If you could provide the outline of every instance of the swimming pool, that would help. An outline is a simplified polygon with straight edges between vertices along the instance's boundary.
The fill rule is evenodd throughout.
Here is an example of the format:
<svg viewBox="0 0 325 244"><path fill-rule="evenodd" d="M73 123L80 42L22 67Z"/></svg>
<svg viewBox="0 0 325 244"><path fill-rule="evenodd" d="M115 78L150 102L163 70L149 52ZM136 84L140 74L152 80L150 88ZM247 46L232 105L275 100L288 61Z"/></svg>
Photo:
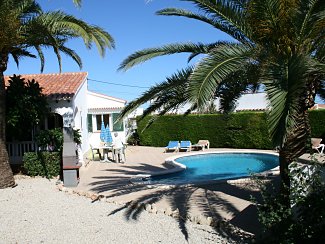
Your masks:
<svg viewBox="0 0 325 244"><path fill-rule="evenodd" d="M178 172L160 175L154 175L142 178L142 180L150 184L183 184L197 182L216 180L220 180L246 177L253 173L258 173L273 169L279 165L278 155L263 153L241 153L231 152L229 153L213 153L185 156L174 159L174 164L182 166L186 166Z"/></svg>

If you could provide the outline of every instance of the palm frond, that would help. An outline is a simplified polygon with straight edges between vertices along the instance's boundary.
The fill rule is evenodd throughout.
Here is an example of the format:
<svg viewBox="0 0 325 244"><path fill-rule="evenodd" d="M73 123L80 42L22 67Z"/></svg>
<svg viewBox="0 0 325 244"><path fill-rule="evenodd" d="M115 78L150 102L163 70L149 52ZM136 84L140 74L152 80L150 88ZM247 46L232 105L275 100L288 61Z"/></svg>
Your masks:
<svg viewBox="0 0 325 244"><path fill-rule="evenodd" d="M240 97L247 89L247 84L239 80L234 77L234 79L226 79L225 81L221 83L218 90L217 91L216 96L220 98L220 112L227 114L234 111L234 110L236 106L236 102Z"/></svg>
<svg viewBox="0 0 325 244"><path fill-rule="evenodd" d="M44 68L44 56L41 48L52 47L58 60L60 71L61 69L61 51L70 56L81 68L82 64L80 57L71 49L65 46L69 40L81 37L83 40L87 48L91 48L93 43L96 45L100 55L104 57L106 48L114 48L115 43L112 37L104 30L97 26L90 25L83 21L60 11L46 12L42 12L39 5L31 3L35 1L24 0L26 1L16 1L22 4L14 5L15 7L21 22L19 27L15 30L16 32L12 38L16 42L9 41L5 42L8 46L3 50L8 50L8 52L15 56L14 52L17 46L23 49L34 48L38 53L41 60L41 72ZM9 34L13 32L10 28Z"/></svg>
<svg viewBox="0 0 325 244"><path fill-rule="evenodd" d="M82 61L79 55L73 50L65 46L61 46L60 45L59 50L71 58L76 62L80 69L82 69Z"/></svg>
<svg viewBox="0 0 325 244"><path fill-rule="evenodd" d="M253 92L253 93L257 92L260 85L260 70L261 68L259 63L247 63L244 70L240 70L230 74L222 81L218 87L215 96L220 98L220 112L227 114L231 112L235 109L237 101L243 93L248 92Z"/></svg>
<svg viewBox="0 0 325 244"><path fill-rule="evenodd" d="M218 0L214 1L206 0L183 0L186 1L191 2L207 15L216 22L220 22L225 26L229 26L229 29L232 29L232 33L236 31L241 37L241 35L250 38L250 31L249 26L246 22L245 15L246 9L242 7L246 5L242 4L237 1L226 1Z"/></svg>
<svg viewBox="0 0 325 244"><path fill-rule="evenodd" d="M43 52L40 46L36 45L34 46L36 50L38 53L39 59L40 57L41 67L41 72L45 71L44 70L45 61L45 57Z"/></svg>
<svg viewBox="0 0 325 244"><path fill-rule="evenodd" d="M206 103L210 101L215 94L215 92L220 83L225 79L231 74L239 70L243 70L247 63L252 61L251 58L253 50L251 46L237 44L227 45L220 46L211 52L211 54L203 59L196 65L194 70L190 78L190 86L189 91L191 94L191 101L197 104L198 108L204 107Z"/></svg>
<svg viewBox="0 0 325 244"><path fill-rule="evenodd" d="M12 55L12 56L17 66L18 68L19 66L19 60L24 57L36 58L36 56L26 50L19 48L16 48L12 49L12 50L10 54Z"/></svg>
<svg viewBox="0 0 325 244"><path fill-rule="evenodd" d="M235 39L241 42L246 42L249 40L247 36L232 25L230 25L221 21L217 18L213 18L209 17L211 16L194 13L190 11L182 9L172 8L167 8L156 12L157 15L170 16L180 16L184 17L201 21L205 23L209 24L215 28L219 29L221 31L226 33L231 36Z"/></svg>
<svg viewBox="0 0 325 244"><path fill-rule="evenodd" d="M297 126L295 115L296 116L301 114L301 109L304 109L304 102L301 98L306 90L306 85L305 81L311 71L312 63L309 57L301 56L293 56L286 62L279 59L278 64L272 64L268 74L270 78L269 81L264 82L270 105L269 103L270 108L268 118L270 133L275 145L282 147L290 130Z"/></svg>
<svg viewBox="0 0 325 244"><path fill-rule="evenodd" d="M176 106L178 104L183 104L187 101L185 96L184 87L186 87L187 82L189 76L192 71L192 67L188 67L187 69L181 70L176 73L170 77L166 78L166 80L152 87L147 91L143 93L140 97L130 102L122 111L120 115L120 119L128 115L138 107L147 102L151 102L150 106L144 111L144 116L145 116L159 109L165 110L171 107L166 104L172 104Z"/></svg>
<svg viewBox="0 0 325 244"><path fill-rule="evenodd" d="M75 5L76 6L79 8L81 7L82 1L83 0L73 0L73 2Z"/></svg>
<svg viewBox="0 0 325 244"><path fill-rule="evenodd" d="M57 59L59 67L59 70L61 73L62 69L62 58L61 56L59 47L57 45L53 45L52 47Z"/></svg>
<svg viewBox="0 0 325 244"><path fill-rule="evenodd" d="M318 0L308 0L300 2L302 3L294 19L294 24L298 26L299 30L297 34L297 44L300 50L305 50L310 53L316 53L321 52L324 45L325 33L325 9L324 11L325 6L324 1Z"/></svg>
<svg viewBox="0 0 325 244"><path fill-rule="evenodd" d="M218 43L210 44L206 44L200 43L196 44L192 43L173 43L175 44L170 44L162 46L163 47L150 48L139 51L136 52L127 57L120 65L118 69L119 70L123 70L125 71L136 65L140 64L151 59L159 56L170 55L178 53L194 53L195 55L209 52L209 50L211 50L213 45L218 45Z"/></svg>
<svg viewBox="0 0 325 244"><path fill-rule="evenodd" d="M39 22L43 26L47 26L49 32L54 35L71 38L76 37L81 37L83 40L87 48L91 48L92 43L95 43L99 52L102 57L106 48L114 48L115 46L114 39L105 31L101 28L97 26L90 25L83 21L74 17L75 16L65 14L59 10L54 12L48 12L38 16L35 20Z"/></svg>

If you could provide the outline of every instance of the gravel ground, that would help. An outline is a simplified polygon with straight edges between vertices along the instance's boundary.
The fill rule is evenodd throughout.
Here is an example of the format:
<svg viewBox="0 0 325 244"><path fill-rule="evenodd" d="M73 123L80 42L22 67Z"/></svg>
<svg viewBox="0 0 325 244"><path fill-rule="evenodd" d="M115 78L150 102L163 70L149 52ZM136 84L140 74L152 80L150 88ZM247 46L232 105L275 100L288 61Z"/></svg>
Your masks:
<svg viewBox="0 0 325 244"><path fill-rule="evenodd" d="M16 179L18 186L14 188L0 190L0 243L29 243L124 243L218 243L233 243L220 236L209 226L196 225L190 222L185 224L188 234L188 241L185 237L176 220L163 214L150 214L146 212L142 212L137 220L130 220L125 217L125 210L113 212L120 206L99 201L93 202L89 199L80 196L67 194L58 190L53 180L51 181L41 178L29 178L25 179Z"/></svg>

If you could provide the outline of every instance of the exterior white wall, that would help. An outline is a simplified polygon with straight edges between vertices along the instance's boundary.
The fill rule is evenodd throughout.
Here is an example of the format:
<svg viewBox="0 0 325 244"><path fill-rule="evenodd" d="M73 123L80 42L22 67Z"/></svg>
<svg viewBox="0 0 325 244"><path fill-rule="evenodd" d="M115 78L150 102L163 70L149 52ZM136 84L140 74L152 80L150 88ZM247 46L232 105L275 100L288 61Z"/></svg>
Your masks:
<svg viewBox="0 0 325 244"><path fill-rule="evenodd" d="M73 105L71 101L64 100L60 100L56 102L54 101L50 101L49 104L51 112L54 113L61 115L63 119L63 127L66 127L73 126Z"/></svg>
<svg viewBox="0 0 325 244"><path fill-rule="evenodd" d="M126 102L125 100L120 99L109 96L104 95L88 91L88 109L94 109L111 108L124 107Z"/></svg>
<svg viewBox="0 0 325 244"><path fill-rule="evenodd" d="M87 81L86 79L75 95L73 101L74 124L74 129L80 129L81 134L81 138L82 144L81 142L80 148L82 152L82 154L86 153L88 149L88 140L87 119Z"/></svg>
<svg viewBox="0 0 325 244"><path fill-rule="evenodd" d="M242 110L262 110L267 108L267 98L265 93L251 93L249 94L245 94L240 97L237 102L237 105L235 111Z"/></svg>
<svg viewBox="0 0 325 244"><path fill-rule="evenodd" d="M87 148L88 151L91 145L97 146L100 142L100 131L95 131L96 125L96 115L120 113L126 104L125 100L92 92L88 91L87 94L87 98L88 114L92 115L93 132L89 132L88 139L89 137ZM125 119L123 131L118 131L118 135L124 143L126 139L125 132L126 120ZM112 134L112 137L114 137L113 120L112 116L110 116L109 123L110 130Z"/></svg>
<svg viewBox="0 0 325 244"><path fill-rule="evenodd" d="M87 115L92 113L93 125L94 127L96 124L96 115L101 114L107 114L120 113L127 101L124 100L87 91L87 81L85 81L79 89L72 100L70 102L69 100L51 101L49 105L51 109L51 112L59 114L63 116L63 122L64 126L70 125L76 129L80 129L82 142L80 146L81 153L84 154L90 149L90 144L97 145L100 141L99 137L100 135L100 131L92 133L88 132L88 126ZM126 121L125 119L123 131L118 132L119 136L124 143L126 139L125 132ZM113 119L110 115L110 129L112 133L112 137L114 137L113 124Z"/></svg>
<svg viewBox="0 0 325 244"><path fill-rule="evenodd" d="M49 105L52 113L60 114L63 118L63 123L64 127L67 126L71 126L76 129L80 129L81 137L81 146L80 144L81 153L84 154L88 149L88 141L87 118L87 79L85 81L79 88L79 89L72 100L68 100L50 101Z"/></svg>

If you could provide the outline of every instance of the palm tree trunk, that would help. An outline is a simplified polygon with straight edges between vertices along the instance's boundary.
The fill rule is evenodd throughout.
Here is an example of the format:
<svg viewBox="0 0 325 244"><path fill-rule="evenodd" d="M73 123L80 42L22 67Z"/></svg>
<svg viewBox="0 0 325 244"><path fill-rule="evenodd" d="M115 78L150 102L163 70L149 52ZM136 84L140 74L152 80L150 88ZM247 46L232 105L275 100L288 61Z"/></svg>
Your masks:
<svg viewBox="0 0 325 244"><path fill-rule="evenodd" d="M1 85L0 86L0 173L0 189L15 186L15 183L12 171L9 163L9 159L6 146L6 132L5 134L6 123L5 114L6 116L5 107L6 109L5 98L5 89L4 76L3 72L6 70L8 59L8 55L1 55L0 66L0 81Z"/></svg>
<svg viewBox="0 0 325 244"><path fill-rule="evenodd" d="M296 127L291 130L287 135L286 139L282 147L279 152L280 174L282 183L281 193L282 191L287 206L290 206L290 177L289 164L306 152L307 144L310 139L311 132L311 128L308 113L308 109L315 105L316 85L319 81L319 77L310 77L306 85L306 89L301 96L306 99L301 99L300 107L300 111L295 115Z"/></svg>
<svg viewBox="0 0 325 244"><path fill-rule="evenodd" d="M308 114L307 109L298 114L296 118L297 126L288 133L285 141L279 152L280 170L281 181L282 181L281 187L281 191L283 195L285 203L289 206L290 186L289 164L306 152L306 145L310 136L310 130L311 132Z"/></svg>

